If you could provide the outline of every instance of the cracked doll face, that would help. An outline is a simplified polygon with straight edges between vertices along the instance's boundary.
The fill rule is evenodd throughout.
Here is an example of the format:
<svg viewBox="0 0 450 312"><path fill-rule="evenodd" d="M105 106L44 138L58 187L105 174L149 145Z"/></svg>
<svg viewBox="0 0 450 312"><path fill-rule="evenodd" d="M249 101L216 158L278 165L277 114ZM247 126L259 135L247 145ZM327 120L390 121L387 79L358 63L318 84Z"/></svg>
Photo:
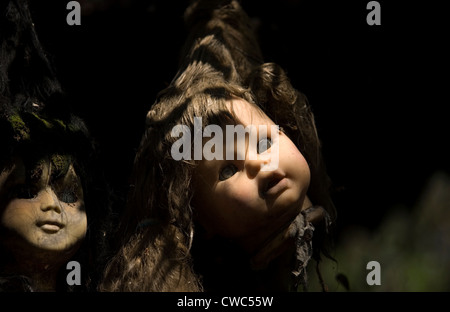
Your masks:
<svg viewBox="0 0 450 312"><path fill-rule="evenodd" d="M22 160L18 159L13 163L12 167L1 172L0 179L0 243L17 259L27 258L32 259L39 256L44 258L54 254L63 254L64 258L68 258L74 254L84 239L87 228L87 219L84 207L83 192L80 179L76 172L72 163L68 163L64 171L56 173L57 167L50 161L42 161L33 171L32 178L27 178L28 174Z"/></svg>

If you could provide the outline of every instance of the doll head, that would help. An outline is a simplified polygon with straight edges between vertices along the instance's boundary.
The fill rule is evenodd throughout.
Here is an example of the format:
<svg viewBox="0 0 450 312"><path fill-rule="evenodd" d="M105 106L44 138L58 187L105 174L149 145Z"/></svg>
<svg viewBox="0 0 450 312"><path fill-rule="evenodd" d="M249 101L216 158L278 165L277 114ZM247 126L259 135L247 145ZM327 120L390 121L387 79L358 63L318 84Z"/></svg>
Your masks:
<svg viewBox="0 0 450 312"><path fill-rule="evenodd" d="M35 270L41 266L50 265L58 266L66 263L76 252L85 238L87 227L87 220L80 178L76 172L71 159L58 155L53 155L48 159L42 159L30 169L26 167L23 160L19 157L13 161L11 168L2 172L1 177L2 208L1 223L1 244L21 266L25 264L29 267L36 266ZM65 167L57 167L63 162Z"/></svg>
<svg viewBox="0 0 450 312"><path fill-rule="evenodd" d="M39 250L53 252L63 252L70 256L73 250L77 250L86 233L87 224L83 192L79 175L76 173L73 162L70 156L54 154L30 164L20 156L15 157L9 168L3 171L1 176L2 208L2 227L3 233L2 238L3 244L8 246L10 250L18 249L33 253L35 248ZM26 244L29 248L23 248Z"/></svg>
<svg viewBox="0 0 450 312"><path fill-rule="evenodd" d="M223 141L223 151L228 151L231 147L234 151L233 157L226 157L225 153L213 159L203 159L198 161L193 176L193 199L194 215L209 237L218 236L227 239L233 240L249 254L253 253L272 235L287 224L293 221L301 211L310 182L310 172L308 164L302 154L289 138L274 123L259 107L242 99L232 99L226 103L235 122L244 127L253 126L252 130L256 132L246 135L244 149L239 150L239 140L236 135L222 126L226 137ZM253 134L257 144L250 142ZM235 138L228 138L230 134Z"/></svg>
<svg viewBox="0 0 450 312"><path fill-rule="evenodd" d="M0 255L0 289L47 290L67 290L65 263L70 259L80 261L82 268L83 289L94 282L102 248L109 207L107 186L104 182L92 139L83 121L72 113L68 98L65 94L36 32L28 0L10 0L0 2L0 148ZM24 288L22 282L27 280L31 283Z"/></svg>
<svg viewBox="0 0 450 312"><path fill-rule="evenodd" d="M311 258L320 259L320 255L326 252L326 240L329 221L334 218L334 207L330 199L328 178L321 158L320 147L313 116L305 96L293 88L283 70L275 63L262 63L255 37L248 27L249 21L236 1L200 1L193 1L185 16L189 30L178 72L168 87L161 91L146 117L146 128L136 155L128 200L119 230L121 240L117 255L105 271L104 290L139 291L207 290L226 289L292 290L306 282L305 268ZM238 140L226 134L227 126L256 126L256 142L245 135ZM239 145L242 140L244 149L236 148L231 154L234 159L226 159L227 148ZM266 126L266 136L261 135L259 126ZM266 165L277 164L272 170L262 170ZM218 132L225 133L220 140L216 140ZM211 157L225 155L222 159Z"/></svg>
<svg viewBox="0 0 450 312"><path fill-rule="evenodd" d="M0 247L2 254L0 261L0 271L2 276L25 276L31 279L36 290L56 290L57 276L61 268L65 269L65 264L77 254L85 242L88 225L88 214L85 207L86 196L90 194L92 184L87 174L87 164L92 146L83 123L78 119L73 117L69 120L55 118L46 114L45 110L37 111L36 107L30 111L10 109L4 110L0 122L2 132L1 143L3 152L0 163Z"/></svg>
<svg viewBox="0 0 450 312"><path fill-rule="evenodd" d="M151 237L155 232L162 233L168 228L174 229L168 240L176 240L179 248L178 259L183 259L184 271L190 271L189 264L193 262L195 274L201 272L203 282L207 282L209 269L203 268L215 251L223 252L229 248L228 260L236 257L249 268L265 269L272 260L289 249L290 255L295 258L295 241L299 237L305 238L313 227L309 226L306 213L312 202L333 214L333 207L328 197L327 178L320 161L319 144L311 112L305 98L291 86L283 71L276 64L264 64L254 71L250 88L244 88L237 84L224 80L222 75L207 64L194 63L168 88L161 92L157 101L147 115L147 127L135 160L133 183L122 227L134 243L124 251L136 266L144 265L143 257L139 250L151 242L160 241ZM202 132L210 125L216 125L222 129L232 125L278 126L283 129L276 133L268 132L266 137L258 137L257 158L272 148L272 137L278 136L279 157L278 167L270 171L261 171L261 164L268 161L246 159L251 145L247 143L242 159L220 160L174 159L173 148L181 138L173 133L174 128L181 125L194 134L198 117L202 119ZM310 258L324 246L319 233L314 251L309 240L301 244L307 257L301 264L305 266ZM152 266L162 266L164 252L161 252L161 260L153 259ZM190 139L190 155L195 155L193 134ZM161 250L165 247L157 244L152 247ZM202 147L206 146L208 138L203 138ZM224 135L224 151L228 141ZM150 269L141 267L135 271Z"/></svg>

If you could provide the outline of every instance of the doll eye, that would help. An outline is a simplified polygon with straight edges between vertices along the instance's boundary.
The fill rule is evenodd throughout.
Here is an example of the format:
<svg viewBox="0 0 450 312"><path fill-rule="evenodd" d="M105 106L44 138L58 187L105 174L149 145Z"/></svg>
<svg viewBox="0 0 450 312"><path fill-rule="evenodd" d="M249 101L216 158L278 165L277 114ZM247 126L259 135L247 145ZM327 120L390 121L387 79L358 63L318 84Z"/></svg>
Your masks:
<svg viewBox="0 0 450 312"><path fill-rule="evenodd" d="M28 185L19 185L15 190L14 195L15 193L15 197L22 199L32 199L36 197L38 193L38 190Z"/></svg>
<svg viewBox="0 0 450 312"><path fill-rule="evenodd" d="M219 174L219 180L222 181L226 180L232 177L238 170L236 166L232 164L231 164L229 165L228 165L221 170Z"/></svg>
<svg viewBox="0 0 450 312"><path fill-rule="evenodd" d="M78 201L78 197L73 190L67 189L64 190L58 194L58 198L62 201L66 203L74 203Z"/></svg>
<svg viewBox="0 0 450 312"><path fill-rule="evenodd" d="M264 152L269 149L272 145L272 140L269 138L264 138L259 141L257 147L258 154L260 154Z"/></svg>

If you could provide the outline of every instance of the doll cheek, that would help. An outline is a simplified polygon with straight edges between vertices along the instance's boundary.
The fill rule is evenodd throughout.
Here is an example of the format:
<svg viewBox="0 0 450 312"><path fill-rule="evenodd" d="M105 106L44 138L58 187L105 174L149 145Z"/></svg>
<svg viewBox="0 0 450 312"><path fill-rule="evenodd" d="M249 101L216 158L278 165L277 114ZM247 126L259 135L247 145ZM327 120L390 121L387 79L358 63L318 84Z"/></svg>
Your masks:
<svg viewBox="0 0 450 312"><path fill-rule="evenodd" d="M71 240L72 238L74 242L84 239L86 235L87 229L87 224L86 219L82 219L77 222L78 223L73 223L71 227L71 231L72 235Z"/></svg>
<svg viewBox="0 0 450 312"><path fill-rule="evenodd" d="M250 183L234 183L225 190L223 195L232 205L241 207L243 206L247 206L252 203L253 203L258 194L257 188Z"/></svg>
<svg viewBox="0 0 450 312"><path fill-rule="evenodd" d="M1 212L0 219L1 226L8 228L16 226L23 226L23 224L31 224L35 221L34 218L34 212L36 208L35 204L25 200L19 199L15 199L6 205L5 209Z"/></svg>
<svg viewBox="0 0 450 312"><path fill-rule="evenodd" d="M83 205L82 205L78 203L73 205L68 204L64 204L64 212L67 218L67 222L72 224L76 226L86 226L87 222L87 216Z"/></svg>

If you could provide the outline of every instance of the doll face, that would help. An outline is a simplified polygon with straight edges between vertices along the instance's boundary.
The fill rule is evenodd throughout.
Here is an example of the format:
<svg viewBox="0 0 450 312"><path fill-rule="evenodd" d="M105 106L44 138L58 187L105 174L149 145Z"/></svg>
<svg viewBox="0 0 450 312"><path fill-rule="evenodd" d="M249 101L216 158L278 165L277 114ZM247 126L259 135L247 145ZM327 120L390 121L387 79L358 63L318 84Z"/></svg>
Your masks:
<svg viewBox="0 0 450 312"><path fill-rule="evenodd" d="M265 162L270 162L267 158L263 160L259 153L256 159L248 157L248 146L244 160L201 160L194 174L194 184L195 192L193 200L194 209L199 222L205 229L208 235L232 239L247 251L251 252L269 237L280 229L287 226L300 212L305 201L310 179L310 172L308 164L296 146L283 132L279 131L278 144L279 151L278 168L271 171L261 171L261 165ZM244 100L238 99L232 101L233 110L236 116L245 126L252 125L257 126L266 125L268 130L275 123L266 115ZM271 147L270 137L274 135L267 131L267 142L260 142L268 152Z"/></svg>
<svg viewBox="0 0 450 312"><path fill-rule="evenodd" d="M31 184L27 183L25 167L22 161L18 159L10 170L3 171L0 176L0 231L0 242L17 258L27 257L32 259L44 255L48 256L53 253L64 253L65 257L69 257L75 253L85 236L87 227L87 221L80 180L76 173L72 164L64 175L51 181L51 167L48 162L43 163L42 168L39 172L39 176Z"/></svg>

